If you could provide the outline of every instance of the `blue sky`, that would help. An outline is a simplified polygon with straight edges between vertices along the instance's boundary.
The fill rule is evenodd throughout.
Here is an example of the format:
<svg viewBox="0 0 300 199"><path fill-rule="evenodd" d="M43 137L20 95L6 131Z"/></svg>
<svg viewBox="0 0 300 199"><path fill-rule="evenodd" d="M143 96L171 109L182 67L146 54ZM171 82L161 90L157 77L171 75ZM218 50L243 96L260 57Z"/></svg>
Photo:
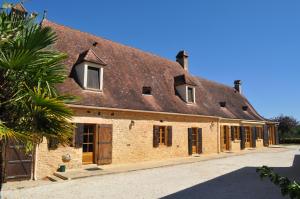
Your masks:
<svg viewBox="0 0 300 199"><path fill-rule="evenodd" d="M190 70L192 74L232 86L234 79L241 79L243 83L243 92L262 115L269 118L280 114L291 115L300 120L300 111L299 104L300 94L299 90L300 82L300 1L296 0L285 1L281 0L191 0L187 1L171 0L154 0L148 1L144 0L87 0L83 1L43 0L29 0L25 4L28 10L35 11L42 13L46 8L49 20L131 46L174 60L177 52L183 48L189 52Z"/></svg>

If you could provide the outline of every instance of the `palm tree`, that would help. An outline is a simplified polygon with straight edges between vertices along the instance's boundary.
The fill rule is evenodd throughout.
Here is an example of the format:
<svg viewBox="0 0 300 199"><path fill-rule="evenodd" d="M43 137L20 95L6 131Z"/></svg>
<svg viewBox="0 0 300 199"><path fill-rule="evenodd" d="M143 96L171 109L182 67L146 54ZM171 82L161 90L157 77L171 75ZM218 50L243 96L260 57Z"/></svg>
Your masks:
<svg viewBox="0 0 300 199"><path fill-rule="evenodd" d="M73 125L69 122L72 116L72 112L65 106L65 102L75 99L69 96L63 96L58 93L55 86L65 80L66 74L62 61L66 58L65 54L54 50L50 47L56 42L56 34L48 27L44 27L37 23L35 15L27 15L27 13L15 12L13 4L5 4L0 11L0 114L0 140L13 139L24 142L29 150L32 146L41 142L43 138L55 140L59 143L64 144L68 144L73 132Z"/></svg>

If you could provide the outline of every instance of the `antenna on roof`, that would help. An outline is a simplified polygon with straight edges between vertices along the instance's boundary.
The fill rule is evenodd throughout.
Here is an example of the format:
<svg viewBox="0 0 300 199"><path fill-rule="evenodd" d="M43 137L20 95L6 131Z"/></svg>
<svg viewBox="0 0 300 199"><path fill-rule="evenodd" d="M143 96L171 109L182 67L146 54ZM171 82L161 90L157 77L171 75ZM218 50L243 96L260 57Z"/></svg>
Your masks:
<svg viewBox="0 0 300 199"><path fill-rule="evenodd" d="M42 22L45 18L46 20L47 14L47 10L44 10L43 15Z"/></svg>
<svg viewBox="0 0 300 199"><path fill-rule="evenodd" d="M47 15L47 10L44 10L42 19L40 23L40 27L45 19L46 19Z"/></svg>

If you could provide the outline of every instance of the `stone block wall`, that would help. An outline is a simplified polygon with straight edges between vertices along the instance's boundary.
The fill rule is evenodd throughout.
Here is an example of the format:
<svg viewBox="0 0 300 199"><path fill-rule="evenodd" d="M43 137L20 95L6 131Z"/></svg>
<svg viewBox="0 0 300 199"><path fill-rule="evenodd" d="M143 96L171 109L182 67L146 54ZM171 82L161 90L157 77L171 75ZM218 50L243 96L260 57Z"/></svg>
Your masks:
<svg viewBox="0 0 300 199"><path fill-rule="evenodd" d="M203 154L217 153L220 147L219 142L220 141L219 132L220 124L216 118L208 118L197 116L169 115L157 113L141 113L126 111L110 111L87 109L74 109L75 116L71 122L76 123L107 124L112 124L113 128L112 155L112 164L130 163L153 160L159 160L177 157L184 157L188 156L188 128L202 128L202 133ZM67 169L78 168L82 167L82 148L76 148L68 146L65 147L61 146L54 150L49 150L47 146L47 141L45 140L37 147L36 164L36 177L40 179L55 172L61 164L65 164ZM168 147L164 145L154 148L153 145L153 125L168 126L172 126L172 146ZM232 142L232 151L236 151L240 150L240 141L236 140ZM70 154L71 158L71 162L65 163L62 160L62 155ZM233 125L238 126L240 122L225 121L220 125ZM257 140L257 148L262 145Z"/></svg>
<svg viewBox="0 0 300 199"><path fill-rule="evenodd" d="M45 177L54 173L59 167L62 164L66 165L66 169L79 168L82 166L82 149L80 148L77 149L73 147L65 146L60 146L56 149L52 150L49 150L48 147L47 140L43 138L43 143L39 144L36 150L36 163L35 176L37 179L41 179ZM62 156L68 154L72 157L70 162L63 162L62 157Z"/></svg>

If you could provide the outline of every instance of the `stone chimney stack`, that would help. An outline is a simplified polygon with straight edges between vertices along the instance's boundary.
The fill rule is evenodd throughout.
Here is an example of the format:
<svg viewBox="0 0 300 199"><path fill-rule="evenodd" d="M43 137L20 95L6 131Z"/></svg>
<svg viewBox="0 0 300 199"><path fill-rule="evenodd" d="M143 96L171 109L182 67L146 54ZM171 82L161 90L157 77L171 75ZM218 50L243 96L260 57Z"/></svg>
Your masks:
<svg viewBox="0 0 300 199"><path fill-rule="evenodd" d="M242 93L242 88L241 83L242 85L241 80L235 80L234 83L234 87L238 93L239 92L241 95Z"/></svg>
<svg viewBox="0 0 300 199"><path fill-rule="evenodd" d="M186 51L182 50L183 51L179 51L176 57L176 61L188 72L188 55Z"/></svg>

